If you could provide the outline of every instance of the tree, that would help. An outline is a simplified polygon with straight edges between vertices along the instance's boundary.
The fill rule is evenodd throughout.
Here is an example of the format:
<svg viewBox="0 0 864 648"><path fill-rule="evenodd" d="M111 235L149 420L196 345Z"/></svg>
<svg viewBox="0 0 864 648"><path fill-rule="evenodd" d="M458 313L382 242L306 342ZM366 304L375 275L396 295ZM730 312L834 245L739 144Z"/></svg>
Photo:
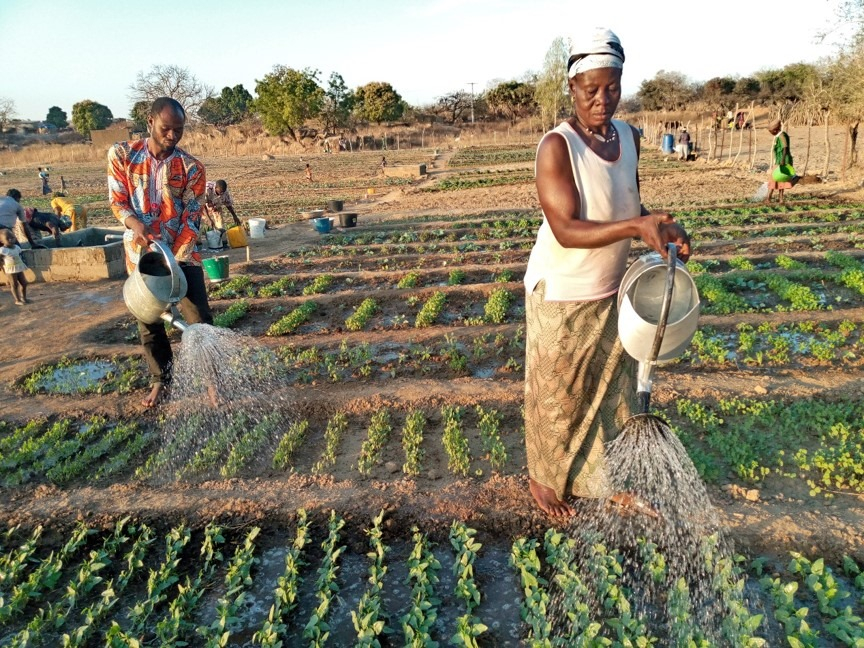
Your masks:
<svg viewBox="0 0 864 648"><path fill-rule="evenodd" d="M473 100L470 93L461 90L439 97L436 101L434 109L435 114L441 116L443 120L448 122L453 123L460 119L470 118Z"/></svg>
<svg viewBox="0 0 864 648"><path fill-rule="evenodd" d="M59 129L66 128L68 125L67 113L57 106L52 106L48 112L45 121Z"/></svg>
<svg viewBox="0 0 864 648"><path fill-rule="evenodd" d="M130 112L130 117L133 121L134 127L137 131L146 132L148 129L148 124L147 122L151 106L151 102L145 101L137 101L133 106Z"/></svg>
<svg viewBox="0 0 864 648"><path fill-rule="evenodd" d="M135 82L130 88L130 99L134 102L144 101L151 103L158 97L170 97L178 101L184 108L189 118L196 119L200 108L205 99L213 94L213 88L202 83L186 68L175 65L155 65L147 72L139 72Z"/></svg>
<svg viewBox="0 0 864 648"><path fill-rule="evenodd" d="M812 64L797 63L786 66L780 70L774 69L758 72L755 76L760 84L760 99L765 103L782 104L786 102L796 103L802 101L805 93L805 88L813 82L819 75L816 67Z"/></svg>
<svg viewBox="0 0 864 648"><path fill-rule="evenodd" d="M307 121L320 115L324 102L325 93L318 83L318 70L307 69L300 71L285 66L277 65L273 71L260 80L256 80L256 94L258 95L253 104L254 110L260 115L263 126L269 134L280 136L288 134L295 141L300 141L299 131Z"/></svg>
<svg viewBox="0 0 864 648"><path fill-rule="evenodd" d="M854 45L841 52L835 61L828 68L829 89L827 101L831 104L832 112L839 121L846 124L850 136L851 150L849 161L850 166L857 163L857 144L858 130L860 123L864 118L864 88L862 88L861 79L864 72L864 39L858 39Z"/></svg>
<svg viewBox="0 0 864 648"><path fill-rule="evenodd" d="M325 132L332 132L339 128L347 127L354 104L354 95L347 87L342 76L333 71L328 82L328 88L325 94L322 111L320 116L324 124Z"/></svg>
<svg viewBox="0 0 864 648"><path fill-rule="evenodd" d="M15 104L14 100L4 97L0 97L0 131L2 131L16 114Z"/></svg>
<svg viewBox="0 0 864 648"><path fill-rule="evenodd" d="M404 114L405 105L401 97L388 82L372 82L355 89L355 114L361 119L379 124L385 121L393 121L398 119Z"/></svg>
<svg viewBox="0 0 864 648"><path fill-rule="evenodd" d="M559 37L554 39L544 58L544 66L537 80L534 98L541 111L541 118L544 129L549 126L554 126L565 109L569 105L568 90L567 61L569 57L569 46L565 39Z"/></svg>
<svg viewBox="0 0 864 648"><path fill-rule="evenodd" d="M204 122L218 126L226 126L239 123L248 117L253 103L253 96L239 83L232 88L228 87L223 88L219 97L209 97L205 99L198 111L198 115Z"/></svg>
<svg viewBox="0 0 864 648"><path fill-rule="evenodd" d="M533 86L523 82L512 80L497 84L483 95L489 110L495 115L507 119L512 122L516 119L531 114L536 106L534 98L535 90Z"/></svg>
<svg viewBox="0 0 864 648"><path fill-rule="evenodd" d="M99 103L88 99L74 104L72 108L72 123L75 130L83 135L88 136L90 135L91 130L102 129L106 127L112 123L113 116L109 108Z"/></svg>
<svg viewBox="0 0 864 648"><path fill-rule="evenodd" d="M749 101L754 101L759 97L761 89L761 85L757 78L751 77L744 77L737 80L734 90L734 93L738 101L744 102Z"/></svg>
<svg viewBox="0 0 864 648"><path fill-rule="evenodd" d="M695 92L693 87L684 75L678 72L667 72L660 69L653 79L643 81L637 94L645 110L683 110L694 97Z"/></svg>
<svg viewBox="0 0 864 648"><path fill-rule="evenodd" d="M734 105L735 101L734 95L736 86L736 79L729 77L714 77L706 82L699 88L695 92L696 96L713 108L726 109L730 108Z"/></svg>

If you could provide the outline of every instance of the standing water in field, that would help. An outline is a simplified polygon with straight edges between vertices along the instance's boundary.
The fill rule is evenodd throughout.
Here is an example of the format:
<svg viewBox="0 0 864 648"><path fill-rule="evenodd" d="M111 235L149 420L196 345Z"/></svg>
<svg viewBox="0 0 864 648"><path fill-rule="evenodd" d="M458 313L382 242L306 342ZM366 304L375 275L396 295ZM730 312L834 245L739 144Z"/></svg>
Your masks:
<svg viewBox="0 0 864 648"><path fill-rule="evenodd" d="M253 339L230 330L205 324L192 324L184 331L180 348L174 359L169 396L162 421L162 448L148 460L142 470L143 475L160 480L209 476L233 477L260 454L260 450L272 442L274 433L281 428L279 394L284 383L281 363L273 352L255 343Z"/></svg>
<svg viewBox="0 0 864 648"><path fill-rule="evenodd" d="M760 617L750 617L743 593L743 579L736 577L731 543L726 537L702 481L677 436L661 418L647 414L630 417L620 435L606 449L605 489L609 497L585 502L564 530L571 543L571 553L566 564L552 566L556 573L550 588L549 616L558 636L565 639L583 634L589 619L607 626L600 634L620 641L655 638L660 646L735 646L761 645L758 639L750 640Z"/></svg>

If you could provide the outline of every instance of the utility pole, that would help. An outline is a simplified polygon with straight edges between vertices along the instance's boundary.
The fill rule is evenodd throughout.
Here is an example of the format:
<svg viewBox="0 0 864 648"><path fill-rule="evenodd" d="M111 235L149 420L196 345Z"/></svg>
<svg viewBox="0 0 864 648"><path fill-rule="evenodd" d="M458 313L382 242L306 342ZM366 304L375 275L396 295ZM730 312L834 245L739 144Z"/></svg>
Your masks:
<svg viewBox="0 0 864 648"><path fill-rule="evenodd" d="M473 88L476 82L465 82L471 86L471 119L472 125L475 121L474 106L474 93Z"/></svg>

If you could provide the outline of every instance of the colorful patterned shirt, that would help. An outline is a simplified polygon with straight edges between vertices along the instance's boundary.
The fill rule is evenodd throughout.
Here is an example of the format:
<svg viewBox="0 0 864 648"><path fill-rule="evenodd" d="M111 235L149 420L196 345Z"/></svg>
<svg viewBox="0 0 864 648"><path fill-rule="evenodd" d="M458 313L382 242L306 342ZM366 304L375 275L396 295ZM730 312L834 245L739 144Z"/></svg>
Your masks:
<svg viewBox="0 0 864 648"><path fill-rule="evenodd" d="M146 139L116 143L108 152L108 177L109 201L115 217L122 223L130 216L142 221L153 235L170 247L178 261L200 266L201 258L195 248L199 233L202 205L206 183L205 168L199 160L177 147L168 159L159 162L149 151ZM134 269L143 250L132 242L132 230L127 229L124 235L127 269L131 273Z"/></svg>

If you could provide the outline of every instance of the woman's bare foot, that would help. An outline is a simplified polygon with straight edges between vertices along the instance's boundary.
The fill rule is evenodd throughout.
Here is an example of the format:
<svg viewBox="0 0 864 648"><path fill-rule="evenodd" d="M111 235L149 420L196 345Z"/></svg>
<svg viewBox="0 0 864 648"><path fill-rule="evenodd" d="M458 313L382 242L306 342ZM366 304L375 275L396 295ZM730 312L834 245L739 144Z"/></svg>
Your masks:
<svg viewBox="0 0 864 648"><path fill-rule="evenodd" d="M150 394L142 400L141 404L146 408L153 408L161 402L164 391L164 386L160 383L152 386Z"/></svg>
<svg viewBox="0 0 864 648"><path fill-rule="evenodd" d="M575 512L567 503L557 498L553 489L540 484L531 478L529 484L530 491L540 509L549 515L554 516L572 516Z"/></svg>

